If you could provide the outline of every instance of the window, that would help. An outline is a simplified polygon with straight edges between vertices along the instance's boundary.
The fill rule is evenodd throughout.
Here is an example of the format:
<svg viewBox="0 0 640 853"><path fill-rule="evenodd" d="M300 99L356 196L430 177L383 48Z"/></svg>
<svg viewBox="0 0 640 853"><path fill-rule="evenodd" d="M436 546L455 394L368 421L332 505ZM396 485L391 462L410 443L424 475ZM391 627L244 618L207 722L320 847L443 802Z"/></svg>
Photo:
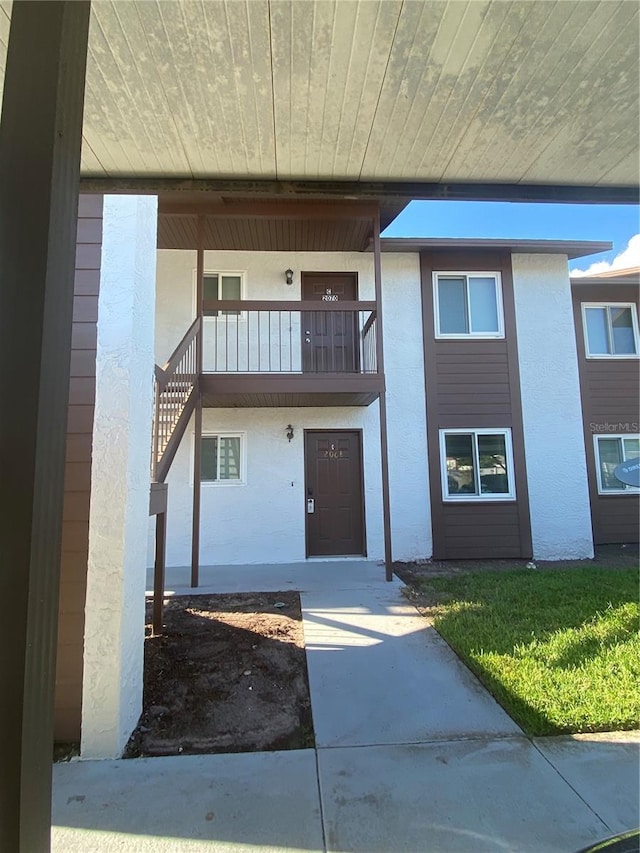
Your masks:
<svg viewBox="0 0 640 853"><path fill-rule="evenodd" d="M510 429L454 429L440 431L440 441L443 500L511 500L515 498L515 493L511 433Z"/></svg>
<svg viewBox="0 0 640 853"><path fill-rule="evenodd" d="M498 273L434 273L434 287L435 333L437 338L453 338L474 337L497 338L504 337L503 316L501 294L500 277Z"/></svg>
<svg viewBox="0 0 640 853"><path fill-rule="evenodd" d="M624 484L614 476L614 470L620 463L640 458L640 435L609 435L603 436L599 435L595 437L596 466L598 489L599 494L639 493L640 489Z"/></svg>
<svg viewBox="0 0 640 853"><path fill-rule="evenodd" d="M204 300L232 300L237 301L242 299L242 275L238 273L209 272L204 274L203 279L203 296ZM227 316L240 316L241 312L238 310L207 311L207 317L215 317L220 315Z"/></svg>
<svg viewBox="0 0 640 853"><path fill-rule="evenodd" d="M602 304L582 303L582 309L587 357L596 358L637 356L638 352L638 332L636 306L632 304L622 304L618 303Z"/></svg>
<svg viewBox="0 0 640 853"><path fill-rule="evenodd" d="M203 435L201 449L201 481L212 483L243 483L243 437L238 434L218 434L216 435Z"/></svg>

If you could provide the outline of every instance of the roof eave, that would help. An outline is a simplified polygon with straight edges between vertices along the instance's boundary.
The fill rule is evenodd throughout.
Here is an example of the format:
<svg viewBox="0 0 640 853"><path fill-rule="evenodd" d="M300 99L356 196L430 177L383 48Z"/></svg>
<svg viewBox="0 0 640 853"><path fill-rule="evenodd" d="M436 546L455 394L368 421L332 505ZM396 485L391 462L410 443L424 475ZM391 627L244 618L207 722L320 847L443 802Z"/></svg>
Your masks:
<svg viewBox="0 0 640 853"><path fill-rule="evenodd" d="M611 250L613 246L612 242L598 241L529 240L507 239L453 238L381 238L381 248L383 252L418 252L423 251L479 249L494 250L507 250L513 253L548 254L564 254L571 260Z"/></svg>

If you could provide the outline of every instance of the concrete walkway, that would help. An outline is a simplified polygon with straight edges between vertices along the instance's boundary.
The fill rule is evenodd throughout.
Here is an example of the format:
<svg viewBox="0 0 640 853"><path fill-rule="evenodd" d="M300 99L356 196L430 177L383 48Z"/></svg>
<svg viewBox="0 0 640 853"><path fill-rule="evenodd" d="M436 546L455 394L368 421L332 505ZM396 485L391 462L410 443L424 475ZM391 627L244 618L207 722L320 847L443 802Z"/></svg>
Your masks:
<svg viewBox="0 0 640 853"><path fill-rule="evenodd" d="M103 762L79 761L55 766L53 849L56 853L130 851L367 851L518 851L570 853L593 841L639 824L638 762L640 735L528 739L402 596L399 582L384 583L382 567L362 560L266 567L231 567L203 570L202 592L300 589L317 749L272 753L177 757ZM177 593L189 579L176 572L167 579Z"/></svg>

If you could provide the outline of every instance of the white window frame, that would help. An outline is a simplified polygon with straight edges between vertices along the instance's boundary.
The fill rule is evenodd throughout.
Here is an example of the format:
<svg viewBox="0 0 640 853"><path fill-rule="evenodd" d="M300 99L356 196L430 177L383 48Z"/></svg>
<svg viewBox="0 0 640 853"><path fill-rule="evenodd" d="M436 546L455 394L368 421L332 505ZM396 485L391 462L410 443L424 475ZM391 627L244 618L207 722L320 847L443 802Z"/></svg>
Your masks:
<svg viewBox="0 0 640 853"><path fill-rule="evenodd" d="M229 488L246 485L247 463L246 440L246 432L242 431L223 431L207 430L202 432L202 439L211 438L240 438L240 478L236 480L206 480L201 478L201 486L207 488L211 487L216 488L220 487L225 488ZM192 447L190 483L193 487L193 475L195 447L195 433L192 433ZM220 441L218 441L218 451L220 447Z"/></svg>
<svg viewBox="0 0 640 853"><path fill-rule="evenodd" d="M444 428L439 430L440 462L442 496L443 502L512 502L516 500L515 472L513 456L512 435L510 428L470 428ZM506 462L508 482L510 489L508 493L496 494L481 493L476 495L467 493L450 495L448 489L448 472L446 464L446 436L453 434L470 434L474 436L474 475L476 481L480 486L480 473L475 467L478 463L478 445L477 438L481 435L500 435L505 437Z"/></svg>
<svg viewBox="0 0 640 853"><path fill-rule="evenodd" d="M640 493L640 488L632 486L626 486L621 483L619 489L605 489L602 484L600 458L599 451L599 439L640 439L640 434L634 433L618 433L614 434L602 433L598 433L593 435L594 443L595 464L598 494L604 496L636 495ZM622 453L624 458L624 444L622 441ZM626 461L623 457L622 461Z"/></svg>
<svg viewBox="0 0 640 853"><path fill-rule="evenodd" d="M204 277L217 275L219 278L219 284L218 293L220 297L220 277L225 276L238 276L240 279L240 300L245 302L246 271L234 270L206 269L202 272ZM232 315L219 313L217 316L203 316L204 321L208 323L220 322L241 321L246 320L247 314L246 310ZM197 316L197 270L193 270L193 302L194 316Z"/></svg>
<svg viewBox="0 0 640 853"><path fill-rule="evenodd" d="M633 302L612 302L600 301L598 302L585 302L581 303L581 307L585 353L587 359L636 359L640 358L639 336L637 312L637 305ZM590 353L586 310L589 308L630 308L631 312L633 333L636 353ZM607 331L610 335L610 326L609 313L607 313L608 323L608 327ZM608 339L612 342L612 336Z"/></svg>
<svg viewBox="0 0 640 853"><path fill-rule="evenodd" d="M434 311L434 330L436 339L453 339L457 340L480 339L504 339L505 335L504 326L504 310L503 306L501 273L497 271L451 271L439 270L432 273L432 284ZM476 332L470 331L466 333L441 333L440 328L438 282L440 277L464 277L466 281L466 301L468 314L467 318L469 327L471 330L471 323L470 302L468 296L469 278L491 278L495 283L498 332Z"/></svg>

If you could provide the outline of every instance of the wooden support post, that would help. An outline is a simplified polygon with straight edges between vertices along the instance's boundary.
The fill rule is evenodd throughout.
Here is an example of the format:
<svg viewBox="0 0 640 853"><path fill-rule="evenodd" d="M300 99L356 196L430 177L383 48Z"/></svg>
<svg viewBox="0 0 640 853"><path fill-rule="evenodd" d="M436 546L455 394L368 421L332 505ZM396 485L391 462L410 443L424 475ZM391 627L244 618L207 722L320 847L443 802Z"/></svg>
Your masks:
<svg viewBox="0 0 640 853"><path fill-rule="evenodd" d="M46 851L50 849L51 781L54 676L58 609L63 493L82 122L90 4L86 2L14 2L12 10L0 128L0 351L4 370L0 371L0 480L5 497L0 522L0 596L6 607L0 623L0 723L4 738L0 779L0 851Z"/></svg>
<svg viewBox="0 0 640 853"><path fill-rule="evenodd" d="M204 216L199 216L197 222L197 270L196 293L196 317L201 319L199 334L196 343L196 356L197 376L200 377L203 369L203 326L202 322L203 314L204 286Z"/></svg>
<svg viewBox="0 0 640 853"><path fill-rule="evenodd" d="M204 220L201 215L198 219L197 234L197 267L196 298L196 316L200 318L200 326L196 342L196 370L197 398L194 422L194 458L192 540L191 587L196 588L199 584L200 519L201 513L201 450L202 428L202 402L200 388L200 378L203 368L203 304L204 294L203 290L204 268Z"/></svg>
<svg viewBox="0 0 640 853"><path fill-rule="evenodd" d="M152 634L156 636L162 633L163 623L164 588L166 557L166 519L168 500L168 488L166 483L152 482L150 490L149 516L156 516L155 547L153 594Z"/></svg>
<svg viewBox="0 0 640 853"><path fill-rule="evenodd" d="M155 556L154 567L154 584L153 607L152 630L153 635L156 636L162 633L163 625L163 614L166 544L166 511L156 514Z"/></svg>
<svg viewBox="0 0 640 853"><path fill-rule="evenodd" d="M191 588L197 588L199 583L200 512L201 480L201 452L202 430L202 409L200 395L196 404L194 422L194 455L193 496L192 543Z"/></svg>
<svg viewBox="0 0 640 853"><path fill-rule="evenodd" d="M380 394L379 401L381 466L382 483L383 517L385 561L385 576L387 581L391 581L393 576L392 561L392 544L390 514L389 474L388 455L386 393L384 389ZM373 221L374 237L374 270L376 309L376 341L377 371L384 376L383 321L382 306L382 289L380 231L380 220L379 212Z"/></svg>

